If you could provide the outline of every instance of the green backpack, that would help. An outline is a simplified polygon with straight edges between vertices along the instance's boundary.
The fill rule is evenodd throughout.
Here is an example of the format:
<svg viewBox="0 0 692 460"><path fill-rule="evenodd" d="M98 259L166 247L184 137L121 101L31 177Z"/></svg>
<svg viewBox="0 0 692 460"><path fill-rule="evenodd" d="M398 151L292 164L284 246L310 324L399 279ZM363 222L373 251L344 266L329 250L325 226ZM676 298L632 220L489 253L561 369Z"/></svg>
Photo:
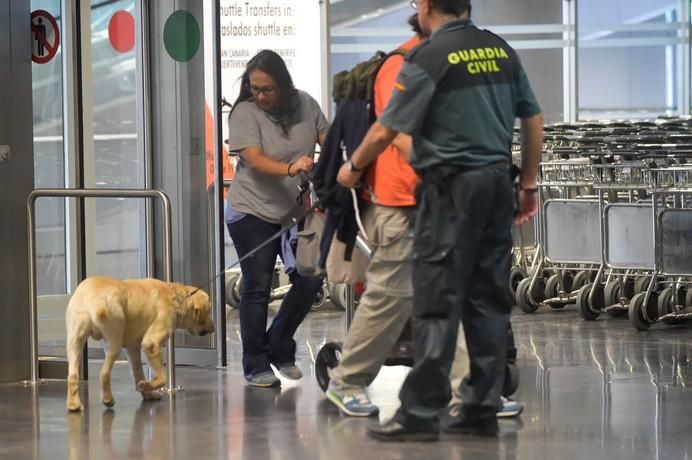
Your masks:
<svg viewBox="0 0 692 460"><path fill-rule="evenodd" d="M345 100L363 100L367 103L371 113L371 123L375 121L374 112L374 87L376 78L379 71L382 66L388 58L394 55L404 55L405 51L401 47L389 53L385 53L381 51L377 51L373 57L366 61L359 63L349 71L343 71L336 74L333 79L333 86L332 97L336 105Z"/></svg>

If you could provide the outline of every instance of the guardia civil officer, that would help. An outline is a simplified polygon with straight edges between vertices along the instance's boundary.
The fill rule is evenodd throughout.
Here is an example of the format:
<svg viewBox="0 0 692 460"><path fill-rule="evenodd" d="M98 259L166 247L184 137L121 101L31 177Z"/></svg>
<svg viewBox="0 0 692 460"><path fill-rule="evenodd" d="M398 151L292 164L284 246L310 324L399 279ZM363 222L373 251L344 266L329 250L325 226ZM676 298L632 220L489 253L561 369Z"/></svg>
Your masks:
<svg viewBox="0 0 692 460"><path fill-rule="evenodd" d="M396 84L394 94L383 116L372 127L363 142L339 174L340 184L351 188L361 179L359 171L370 163L401 132L413 135L412 165L422 177L415 228L413 324L416 363L400 391L401 406L392 420L369 431L370 436L383 441L436 441L439 429L438 411L445 407L450 398L449 369L454 355L459 319L464 326L470 359L470 373L460 388L464 405L445 431L495 436L498 430L495 414L499 406L504 374L507 333L511 305L508 284L512 243L511 228L515 211L513 188L510 178L511 146L515 120L520 117L522 132L522 167L517 223L523 223L537 212L536 177L542 142L543 117L516 52L504 40L489 32L477 28L470 20L470 0L419 0L415 2L421 29L433 35L408 55Z"/></svg>

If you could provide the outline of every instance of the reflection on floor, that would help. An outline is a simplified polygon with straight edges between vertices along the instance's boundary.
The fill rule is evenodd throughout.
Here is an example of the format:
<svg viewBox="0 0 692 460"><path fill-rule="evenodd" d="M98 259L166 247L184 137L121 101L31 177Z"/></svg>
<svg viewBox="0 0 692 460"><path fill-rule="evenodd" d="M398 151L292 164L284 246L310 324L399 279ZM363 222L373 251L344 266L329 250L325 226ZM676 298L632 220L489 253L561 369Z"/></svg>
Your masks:
<svg viewBox="0 0 692 460"><path fill-rule="evenodd" d="M83 415L67 415L64 408L64 381L40 385L36 399L32 390L15 385L0 386L0 458L91 459L127 458L132 459L364 459L689 459L692 455L690 432L692 425L692 370L688 360L692 353L691 328L654 328L647 333L637 333L626 321L607 320L585 323L570 309L515 315L514 326L519 345L522 383L516 397L528 405L520 420L501 421L501 436L497 439L443 436L438 444L382 445L364 436L369 420L345 418L324 399L315 382L310 360L324 342L342 338L344 331L344 314L335 311L312 313L299 332L300 363L307 376L299 383L284 382L283 390L252 389L244 386L240 369L237 314L229 320L229 350L232 364L225 370L179 368L178 381L186 388L173 399L155 403L141 403L133 388L126 365L115 368L113 389L117 404L113 410L105 410L99 401L98 384L94 379L88 385L88 409ZM385 368L372 387L372 400L382 408L382 419L389 417L397 407L397 390L408 369ZM99 375L96 363L91 375Z"/></svg>

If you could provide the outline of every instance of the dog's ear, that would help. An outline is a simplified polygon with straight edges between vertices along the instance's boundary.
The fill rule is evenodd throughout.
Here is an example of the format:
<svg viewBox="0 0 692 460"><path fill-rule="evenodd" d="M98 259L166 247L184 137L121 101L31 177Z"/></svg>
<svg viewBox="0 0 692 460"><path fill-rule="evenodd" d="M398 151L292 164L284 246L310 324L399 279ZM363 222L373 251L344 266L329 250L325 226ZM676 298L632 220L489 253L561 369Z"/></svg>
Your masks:
<svg viewBox="0 0 692 460"><path fill-rule="evenodd" d="M193 299L191 300L192 304L192 310L193 318L196 320L200 318L203 313L204 309L204 302L202 302L200 298L196 298L198 299Z"/></svg>

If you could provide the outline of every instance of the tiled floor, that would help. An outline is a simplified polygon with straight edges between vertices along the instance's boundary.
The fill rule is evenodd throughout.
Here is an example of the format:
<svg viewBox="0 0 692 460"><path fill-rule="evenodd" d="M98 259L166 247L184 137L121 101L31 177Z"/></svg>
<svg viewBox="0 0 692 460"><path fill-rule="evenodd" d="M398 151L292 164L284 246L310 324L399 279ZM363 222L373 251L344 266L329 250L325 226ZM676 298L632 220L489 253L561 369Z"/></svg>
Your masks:
<svg viewBox="0 0 692 460"><path fill-rule="evenodd" d="M365 437L365 428L373 421L345 418L325 400L315 382L311 358L324 342L342 338L344 331L344 314L335 311L312 313L299 332L300 363L307 376L299 383L284 382L283 390L252 389L244 386L239 364L238 322L235 314L229 319L229 348L232 365L225 370L178 368L178 380L186 390L159 403L141 403L133 388L127 367L119 365L114 372L114 390L117 406L107 411L100 403L96 379L88 384L88 408L83 415L68 415L65 410L65 382L44 383L36 391L16 385L0 385L0 459L40 458L51 459L253 459L587 459L688 459L692 457L692 368L688 360L692 354L692 329L656 327L646 333L637 333L626 321L605 319L585 324L571 308L562 311L542 310L531 316L519 313L514 316L514 329L518 340L522 383L516 396L528 406L520 419L501 421L501 436L497 439L444 436L435 444L382 445ZM382 409L382 420L392 415L397 406L397 390L408 369L386 367L372 386L372 398ZM98 375L96 362L92 375Z"/></svg>

